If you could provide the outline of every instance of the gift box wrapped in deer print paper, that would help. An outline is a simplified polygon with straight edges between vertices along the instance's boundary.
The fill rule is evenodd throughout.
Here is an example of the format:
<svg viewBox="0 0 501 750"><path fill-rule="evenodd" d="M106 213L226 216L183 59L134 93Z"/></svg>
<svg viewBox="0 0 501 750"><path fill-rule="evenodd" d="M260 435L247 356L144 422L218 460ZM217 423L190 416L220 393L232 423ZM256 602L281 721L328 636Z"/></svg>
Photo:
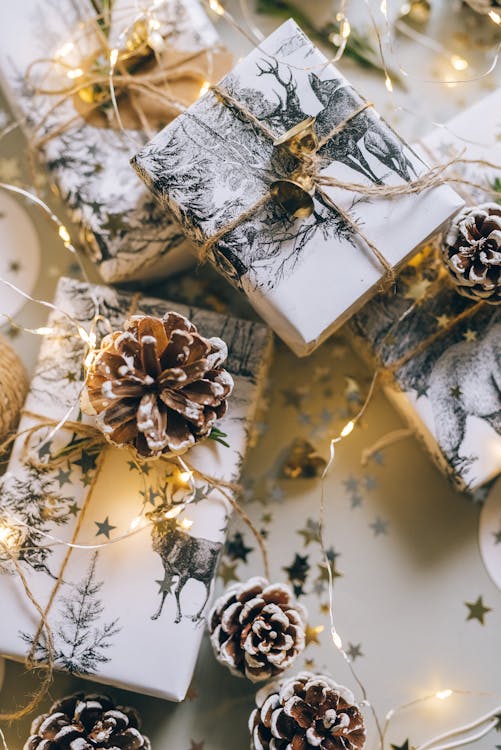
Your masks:
<svg viewBox="0 0 501 750"><path fill-rule="evenodd" d="M4 3L0 33L0 78L32 149L38 150L50 177L79 227L81 242L106 282L148 279L177 272L194 262L189 243L175 218L160 208L142 183L130 169L129 159L132 152L198 97L204 82L218 79L231 65L231 56L219 46L217 33L197 0L169 0L151 5L119 0L109 4L111 19L99 24L95 16L95 5L89 0L25 0L21 3ZM124 130L120 128L110 100L108 75L110 51L114 48L119 52L115 80L116 96ZM126 68L133 91L129 96L120 77ZM152 67L153 52L158 56L157 68ZM147 9L147 18L141 18L142 5ZM131 56L132 44L140 45ZM146 21L153 27L149 36Z"/></svg>
<svg viewBox="0 0 501 750"><path fill-rule="evenodd" d="M440 257L439 248L432 245L400 273L396 294L379 296L354 317L350 324L357 346L377 365L384 367L389 377L384 382L388 397L402 413L438 463L460 488L474 490L501 471L501 309L487 301L471 300L458 294L448 269ZM421 147L428 158L437 160L463 154L465 159L489 161L494 167L480 167L474 164L459 165L455 168L464 178L479 187L465 186L461 189L467 204L473 206L493 200L492 190L501 178L501 145L499 141L501 122L501 91L497 91L452 120L447 127L438 129L423 140Z"/></svg>
<svg viewBox="0 0 501 750"><path fill-rule="evenodd" d="M200 248L201 257L210 259L227 277L242 288L257 311L298 355L308 354L351 315L399 265L461 205L460 197L444 186L390 200L359 193L382 184L403 186L427 169L424 163L390 128L315 47L294 22L290 19L240 62L225 78L142 149L132 163L152 190L175 215ZM347 188L348 183L359 187L359 192Z"/></svg>
<svg viewBox="0 0 501 750"><path fill-rule="evenodd" d="M44 610L50 600L47 616L54 643L52 658L54 666L102 682L177 701L183 699L189 686L204 628L204 615L224 538L232 498L230 486L237 481L254 414L259 403L270 351L271 334L265 326L200 310L62 278L55 299L56 312L51 314L23 417L1 493L0 525L32 592ZM220 382L234 383L226 414L216 422L218 430L176 459L144 459L136 452L107 443L80 395L88 365L86 349L90 340L121 330L130 314L160 317L173 309L179 324L172 335L183 338L182 327L192 330L179 316L184 315L223 355L227 344L224 381L214 381L217 392ZM0 559L0 598L10 615L0 621L0 654L21 660L28 654L45 660L49 659L47 634L37 612L29 602L10 556L2 546ZM109 381L108 395L139 380L137 373L125 382ZM198 380L198 393L204 403L211 403L207 396L208 380ZM175 372L193 384L193 368L203 361L195 358L191 371ZM131 342L130 328L121 336ZM66 419L64 428L56 429L58 421Z"/></svg>

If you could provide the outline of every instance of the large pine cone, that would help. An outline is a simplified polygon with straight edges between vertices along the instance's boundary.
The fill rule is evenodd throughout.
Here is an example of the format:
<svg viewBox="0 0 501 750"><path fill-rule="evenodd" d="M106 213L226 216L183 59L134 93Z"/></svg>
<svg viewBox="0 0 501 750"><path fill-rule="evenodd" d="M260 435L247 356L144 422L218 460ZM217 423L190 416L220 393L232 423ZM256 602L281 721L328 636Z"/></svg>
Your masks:
<svg viewBox="0 0 501 750"><path fill-rule="evenodd" d="M262 681L278 674L290 666L305 646L305 630L307 622L307 613L305 608L294 600L291 590L284 584L270 584L265 578L253 577L246 582L234 584L216 601L208 619L208 623L212 644L216 658L236 676L245 676L253 682Z"/></svg>
<svg viewBox="0 0 501 750"><path fill-rule="evenodd" d="M184 317L174 312L168 312L162 319L144 315L136 315L129 318L124 325L124 331L116 331L104 338L87 376L87 395L90 408L83 402L82 409L88 413L97 413L97 424L111 443L118 445L133 445L142 456L153 456L162 453L182 453L210 433L217 420L226 413L227 399L233 388L233 380L230 374L221 367L227 356L227 345L217 337L207 339L200 335L194 325Z"/></svg>
<svg viewBox="0 0 501 750"><path fill-rule="evenodd" d="M48 713L40 716L32 722L31 733L24 746L24 750L90 750L110 748L121 750L150 750L150 740L140 732L140 720L134 709L116 706L110 698L105 696L79 694L66 697L52 705Z"/></svg>
<svg viewBox="0 0 501 750"><path fill-rule="evenodd" d="M253 750L306 750L313 748L324 750L361 750L365 742L365 729L363 717L358 707L354 703L354 697L348 689L338 685L326 676L302 672L296 676L264 687L256 695L256 707L250 716L249 725Z"/></svg>
<svg viewBox="0 0 501 750"><path fill-rule="evenodd" d="M476 300L483 300L492 304L499 304L501 300L501 205L494 203L487 203L477 206L464 208L453 220L447 233L442 248L442 256L460 294Z"/></svg>

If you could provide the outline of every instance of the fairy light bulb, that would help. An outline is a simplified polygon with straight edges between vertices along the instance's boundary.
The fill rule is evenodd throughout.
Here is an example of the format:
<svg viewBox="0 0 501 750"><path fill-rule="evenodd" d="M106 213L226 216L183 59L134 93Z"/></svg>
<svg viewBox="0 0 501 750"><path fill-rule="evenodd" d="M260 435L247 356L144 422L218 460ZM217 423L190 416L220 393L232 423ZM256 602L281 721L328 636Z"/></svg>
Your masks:
<svg viewBox="0 0 501 750"><path fill-rule="evenodd" d="M168 511L164 513L164 517L167 519L173 519L177 517L182 511L185 507L182 505L177 505L179 506L175 506Z"/></svg>
<svg viewBox="0 0 501 750"><path fill-rule="evenodd" d="M385 85L388 92L391 93L393 92L393 85L391 79L387 73L386 72L385 81Z"/></svg>
<svg viewBox="0 0 501 750"><path fill-rule="evenodd" d="M183 471L179 473L179 481L184 484L188 484L191 480L193 475L191 471Z"/></svg>
<svg viewBox="0 0 501 750"><path fill-rule="evenodd" d="M130 526L130 530L136 530L140 525L142 520L142 516L137 516L131 521Z"/></svg>
<svg viewBox="0 0 501 750"><path fill-rule="evenodd" d="M343 646L341 638L335 629L331 629L333 630L331 632L332 640L336 648L341 651L343 648Z"/></svg>
<svg viewBox="0 0 501 750"><path fill-rule="evenodd" d="M202 85L200 89L199 95L200 97L207 93L210 87L210 83L207 81L205 81Z"/></svg>
<svg viewBox="0 0 501 750"><path fill-rule="evenodd" d="M2 522L0 525L0 544L10 549L14 547L16 543L17 535L12 527L7 524Z"/></svg>
<svg viewBox="0 0 501 750"><path fill-rule="evenodd" d="M58 234L61 239L65 245L69 244L71 240L71 238L67 229L64 225L60 225L58 229Z"/></svg>
<svg viewBox="0 0 501 750"><path fill-rule="evenodd" d="M117 62L119 54L119 50L117 48L113 48L110 52L109 59L111 69L112 68L114 68Z"/></svg>
<svg viewBox="0 0 501 750"><path fill-rule="evenodd" d="M469 66L467 60L456 54L453 54L450 59L450 62L453 68L457 71L462 71L466 70Z"/></svg>
<svg viewBox="0 0 501 750"><path fill-rule="evenodd" d="M42 326L35 329L33 329L33 333L44 336L54 334L55 330L52 328L46 326Z"/></svg>
<svg viewBox="0 0 501 750"><path fill-rule="evenodd" d="M218 0L209 0L209 6L211 10L215 13L220 16L224 15L225 11L223 7L219 2Z"/></svg>
<svg viewBox="0 0 501 750"><path fill-rule="evenodd" d="M441 701L445 700L450 697L453 693L454 692L450 689L443 689L445 690L438 691L436 692L435 697Z"/></svg>
<svg viewBox="0 0 501 750"><path fill-rule="evenodd" d="M65 57L70 54L73 50L75 45L72 41L69 41L65 43L56 51L55 56L60 59Z"/></svg>
<svg viewBox="0 0 501 750"><path fill-rule="evenodd" d="M67 77L71 79L76 79L82 76L84 71L80 68L74 68L76 69L72 69L67 72Z"/></svg>
<svg viewBox="0 0 501 750"><path fill-rule="evenodd" d="M492 10L488 13L488 17L496 24L501 26L501 15L496 12L497 11Z"/></svg>
<svg viewBox="0 0 501 750"><path fill-rule="evenodd" d="M353 430L355 425L355 421L349 421L343 428L340 433L340 437L344 438L351 434Z"/></svg>
<svg viewBox="0 0 501 750"><path fill-rule="evenodd" d="M190 529L193 525L193 520L187 518L183 518L185 519L182 519L179 525L186 531Z"/></svg>

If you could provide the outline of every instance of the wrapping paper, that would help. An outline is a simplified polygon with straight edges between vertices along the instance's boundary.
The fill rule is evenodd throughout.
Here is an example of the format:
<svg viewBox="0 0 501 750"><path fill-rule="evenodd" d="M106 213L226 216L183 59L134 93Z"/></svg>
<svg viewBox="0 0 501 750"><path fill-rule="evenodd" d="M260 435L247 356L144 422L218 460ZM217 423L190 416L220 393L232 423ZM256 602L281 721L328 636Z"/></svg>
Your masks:
<svg viewBox="0 0 501 750"><path fill-rule="evenodd" d="M68 430L61 430L52 438L48 426L26 446L24 437L18 436L4 482L0 504L0 522L15 526L22 534L19 560L35 598L45 608L68 550L60 541L83 545L72 549L55 598L48 614L54 640L54 660L56 668L87 675L101 682L176 701L183 700L190 683L204 627L204 602L210 591L224 537L229 511L229 501L207 481L197 480L196 498L177 519L179 523L136 525L134 519L166 504L165 463L139 469L128 450L108 447L102 455L83 448L78 459L46 469L37 465L79 439ZM226 366L236 382L227 415L217 423L230 447L208 440L184 454L192 466L208 476L231 482L238 480L254 413L259 402L269 356L270 336L265 326L143 297L137 311L158 316L172 308L189 317L203 335L223 337L230 349ZM51 335L45 338L19 430L23 431L44 416L59 420L71 410L71 419L78 418L78 395L82 385L82 340L75 332L75 321L87 330L94 313L93 297L98 301L100 313L116 328L124 322L135 296L62 278L54 305L72 317L72 321L59 312L50 314ZM0 621L0 654L20 660L33 648L40 617L29 602L6 554L0 561L0 599L10 614ZM43 660L47 655L44 633L36 643L35 655ZM179 589L179 613L175 593Z"/></svg>
<svg viewBox="0 0 501 750"><path fill-rule="evenodd" d="M170 214L160 208L131 170L128 162L132 151L147 140L145 133L129 129L124 133L116 128L98 127L78 115L74 100L69 99L48 114L61 97L36 93L25 77L28 66L38 59L59 56L63 63L75 68L96 49L88 28L93 6L86 0L25 0L21 3L9 3L3 8L0 32L0 78L12 105L24 126L28 141L53 131L73 117L72 124L45 144L43 154L47 169L69 209L75 222L81 225L81 240L106 282L153 278L182 270L193 262L190 246L179 225ZM218 44L218 36L197 0L169 0L161 9L164 26L175 30L168 37L177 61ZM114 4L109 45L120 41L120 33L132 23L137 13L133 3L120 0ZM40 87L59 87L72 85L63 66L52 65L50 76L48 64L31 69L32 77ZM225 64L215 55L211 58L216 78L227 68L228 56L224 57ZM197 97L191 80L185 104ZM84 31L78 24L84 18Z"/></svg>
<svg viewBox="0 0 501 750"><path fill-rule="evenodd" d="M162 131L132 160L135 168L166 207L176 215L186 232L201 246L236 219L238 224L208 249L209 259L232 281L241 287L257 311L298 355L307 355L370 297L382 278L383 268L358 232L317 193L314 212L308 219L292 220L270 199L243 221L237 220L267 194L274 179L290 176L294 162L241 115L222 103L211 90ZM236 66L219 84L279 137L309 116L316 115L316 132L322 139L362 105L364 100L318 50L295 23L289 19ZM324 192L344 210L393 267L397 267L462 204L460 198L447 186L392 200L371 199L341 188L326 187ZM321 174L358 184L404 184L426 169L422 160L399 138L371 107L358 116L320 149Z"/></svg>
<svg viewBox="0 0 501 750"><path fill-rule="evenodd" d="M436 461L460 488L474 490L501 471L501 402L499 386L501 313L499 307L486 304L470 316L467 311L476 304L458 294L436 254L431 250L401 272L396 295L381 295L355 316L350 324L357 344L374 363L391 369L403 357L408 357L429 337L439 333L435 341L397 370L386 387L387 394L422 440ZM445 128L435 129L421 144L422 152L438 159L447 159L462 154L466 159L485 160L500 166L499 170L473 165L459 165L455 168L465 179L478 184L479 188L461 187L467 203L473 205L493 199L485 190L501 175L501 145L499 141L501 91L497 91L450 121ZM461 322L450 327L450 321L463 312L467 315Z"/></svg>

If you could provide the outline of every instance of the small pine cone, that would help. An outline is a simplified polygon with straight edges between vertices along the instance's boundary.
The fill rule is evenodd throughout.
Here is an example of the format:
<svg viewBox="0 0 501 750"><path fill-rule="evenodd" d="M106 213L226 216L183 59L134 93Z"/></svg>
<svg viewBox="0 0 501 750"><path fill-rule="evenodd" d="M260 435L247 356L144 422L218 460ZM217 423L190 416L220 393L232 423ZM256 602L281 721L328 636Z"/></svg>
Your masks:
<svg viewBox="0 0 501 750"><path fill-rule="evenodd" d="M496 12L499 15L501 11L501 0L465 0L466 4L474 11L483 15L486 15L492 12Z"/></svg>
<svg viewBox="0 0 501 750"><path fill-rule="evenodd" d="M151 750L150 740L140 732L140 720L134 709L116 706L108 696L78 694L64 698L52 705L48 713L40 716L32 722L31 733L24 746L24 750L92 750L110 748L121 750Z"/></svg>
<svg viewBox="0 0 501 750"><path fill-rule="evenodd" d="M227 400L233 389L233 380L230 374L221 367L227 356L227 345L219 338L203 338L189 320L174 312L168 312L162 318L140 315L131 316L124 325L124 331L116 331L104 338L88 372L86 400L82 402L82 410L91 414L97 414L96 421L106 438L115 445L133 445L141 455L148 457L166 453L178 454L184 452L201 439L209 435L216 422L226 412Z"/></svg>
<svg viewBox="0 0 501 750"><path fill-rule="evenodd" d="M442 257L460 293L465 296L475 300L484 300L491 304L501 304L501 205L494 203L485 203L478 206L464 208L453 220L446 234L442 247Z"/></svg>
<svg viewBox="0 0 501 750"><path fill-rule="evenodd" d="M354 703L354 697L348 689L338 685L327 676L301 672L297 676L273 683L262 688L256 695L256 707L250 716L249 723L252 750L306 750L313 748L324 750L361 750L365 742L365 729L363 717L358 707Z"/></svg>
<svg viewBox="0 0 501 750"><path fill-rule="evenodd" d="M305 630L307 622L306 608L294 600L291 590L284 584L271 584L264 578L254 577L245 582L232 585L216 602L208 618L208 625L215 656L220 663L228 667L235 676L245 676L253 682L263 681L280 673L290 666L305 646Z"/></svg>

